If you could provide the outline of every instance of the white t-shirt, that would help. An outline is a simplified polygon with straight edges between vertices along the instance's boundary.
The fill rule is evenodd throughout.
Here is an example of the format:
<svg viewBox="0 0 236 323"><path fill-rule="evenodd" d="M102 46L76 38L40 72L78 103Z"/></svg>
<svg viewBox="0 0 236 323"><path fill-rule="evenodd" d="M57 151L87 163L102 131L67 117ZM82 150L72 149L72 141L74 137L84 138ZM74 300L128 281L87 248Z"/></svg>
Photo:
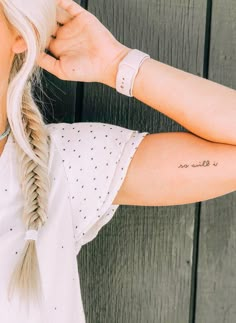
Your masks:
<svg viewBox="0 0 236 323"><path fill-rule="evenodd" d="M20 187L17 159L14 140L10 132L2 154L0 158L0 321L6 323L85 323L85 318L80 287L80 282L76 258L82 246L95 238L100 230L113 216L119 205L111 205L122 184L133 156L139 145L148 132L141 133L137 131L110 124L88 122L47 124L51 138L49 172L51 187L48 208L48 220L39 232L36 244L42 283L44 299L44 306L40 309L36 306L32 307L28 316L24 308L20 306L16 296L10 302L7 298L7 289L9 278L25 244L25 228L21 217L23 210L23 198Z"/></svg>

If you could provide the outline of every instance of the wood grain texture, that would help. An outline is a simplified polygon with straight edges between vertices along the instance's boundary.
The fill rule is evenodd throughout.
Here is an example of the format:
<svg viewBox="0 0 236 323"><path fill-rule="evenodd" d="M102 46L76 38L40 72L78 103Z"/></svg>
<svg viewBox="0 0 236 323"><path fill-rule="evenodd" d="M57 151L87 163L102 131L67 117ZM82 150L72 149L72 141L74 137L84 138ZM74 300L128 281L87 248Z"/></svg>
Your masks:
<svg viewBox="0 0 236 323"><path fill-rule="evenodd" d="M94 240L83 247L78 257L82 293L87 323L187 323L189 316L191 281L195 203L183 206L169 207L152 207L120 206L112 220L105 226ZM203 64L206 0L144 0L115 1L97 0L88 0L88 8L113 34L120 42L131 48L137 48L148 53L155 59L198 75L202 74ZM186 131L184 128L167 117L133 98L122 96L113 89L98 83L85 83L81 111L81 121L103 122L152 133L178 131Z"/></svg>
<svg viewBox="0 0 236 323"><path fill-rule="evenodd" d="M70 123L75 122L76 95L77 82L63 81L45 71L44 70L42 81L43 88L43 92L38 88L35 89L36 100L38 101L39 106L40 110L44 117L45 124L52 123L56 123L65 122Z"/></svg>
<svg viewBox="0 0 236 323"><path fill-rule="evenodd" d="M196 323L232 323L236 321L236 306L235 302L236 294L236 222L235 218L236 210L236 194L232 193L219 198L202 203L200 231L199 261L198 272L197 296L196 311ZM236 90L236 5L234 0L227 0L223 2L219 0L215 0L213 4L211 34L210 59L209 64L209 79L230 87ZM227 113L227 105L224 112Z"/></svg>

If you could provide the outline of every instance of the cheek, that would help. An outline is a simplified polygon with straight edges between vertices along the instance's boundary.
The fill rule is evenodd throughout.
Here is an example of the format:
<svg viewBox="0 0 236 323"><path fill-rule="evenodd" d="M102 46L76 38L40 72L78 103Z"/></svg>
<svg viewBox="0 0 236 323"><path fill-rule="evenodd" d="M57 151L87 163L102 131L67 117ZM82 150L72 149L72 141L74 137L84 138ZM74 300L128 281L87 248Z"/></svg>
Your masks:
<svg viewBox="0 0 236 323"><path fill-rule="evenodd" d="M0 46L0 81L4 79L8 78L10 71L13 58L14 55L11 49L12 46L11 41L11 34L3 29L1 29L1 23L0 25L0 43L4 45L2 46Z"/></svg>
<svg viewBox="0 0 236 323"><path fill-rule="evenodd" d="M4 48L1 48L0 51L0 81L4 79L8 78L11 68L12 60L12 56L11 52Z"/></svg>

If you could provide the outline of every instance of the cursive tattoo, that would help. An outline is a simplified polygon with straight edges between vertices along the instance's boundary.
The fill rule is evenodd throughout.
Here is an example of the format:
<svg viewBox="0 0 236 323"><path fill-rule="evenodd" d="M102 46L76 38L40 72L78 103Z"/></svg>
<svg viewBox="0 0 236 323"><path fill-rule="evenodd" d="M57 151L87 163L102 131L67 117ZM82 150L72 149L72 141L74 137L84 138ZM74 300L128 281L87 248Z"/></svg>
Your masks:
<svg viewBox="0 0 236 323"><path fill-rule="evenodd" d="M212 166L216 167L218 166L218 162L215 162L215 160L212 164L209 160L204 160L204 161L196 163L186 164L181 164L177 167L180 168L184 168L195 167L193 168L200 167L208 167Z"/></svg>

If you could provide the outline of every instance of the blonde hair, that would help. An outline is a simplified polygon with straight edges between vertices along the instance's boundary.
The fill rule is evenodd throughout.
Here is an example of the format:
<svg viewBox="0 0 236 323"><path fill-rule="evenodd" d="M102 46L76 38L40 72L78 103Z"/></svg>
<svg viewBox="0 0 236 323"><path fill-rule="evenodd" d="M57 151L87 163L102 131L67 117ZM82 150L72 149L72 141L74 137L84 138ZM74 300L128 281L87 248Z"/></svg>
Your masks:
<svg viewBox="0 0 236 323"><path fill-rule="evenodd" d="M43 118L34 100L32 92L32 88L36 83L40 84L40 70L36 66L36 62L39 52L45 49L51 36L55 30L56 24L56 0L0 0L5 15L10 24L15 28L24 39L27 45L27 51L22 54L15 55L10 75L7 96L7 117L16 144L20 170L20 181L24 199L24 207L22 218L26 230L31 229L39 230L45 223L47 219L47 210L48 198L50 187L48 172L49 151L50 139ZM21 300L29 301L40 298L42 290L39 266L35 242L29 239L25 244L22 254L16 266L13 271L9 282L8 297L12 297L13 292L17 289Z"/></svg>

